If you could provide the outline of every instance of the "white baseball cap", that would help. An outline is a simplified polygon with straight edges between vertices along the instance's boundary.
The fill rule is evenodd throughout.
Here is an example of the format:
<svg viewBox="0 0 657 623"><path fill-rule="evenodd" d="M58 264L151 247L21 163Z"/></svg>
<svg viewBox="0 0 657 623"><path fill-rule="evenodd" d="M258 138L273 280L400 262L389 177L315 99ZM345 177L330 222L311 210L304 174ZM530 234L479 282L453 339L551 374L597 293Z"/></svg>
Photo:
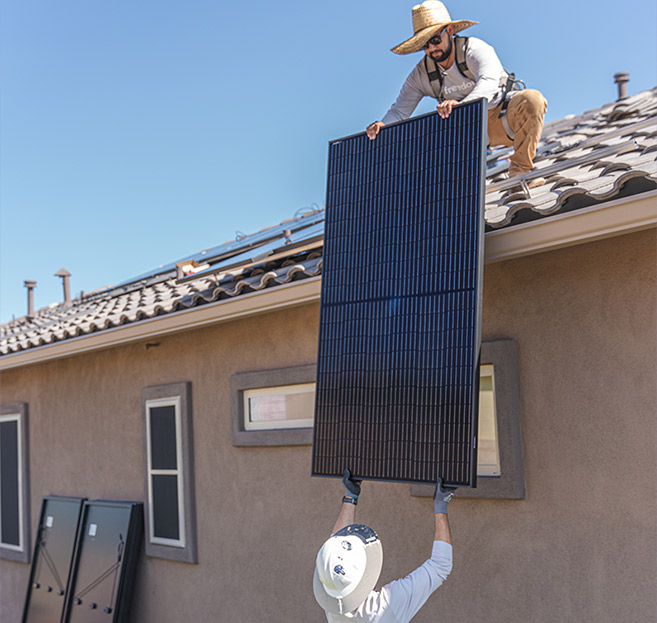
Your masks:
<svg viewBox="0 0 657 623"><path fill-rule="evenodd" d="M341 614L357 609L365 600L376 584L382 568L382 545L377 535L370 527L359 524L352 524L332 535L323 545L317 554L314 576L314 592L316 600L328 613Z"/></svg>

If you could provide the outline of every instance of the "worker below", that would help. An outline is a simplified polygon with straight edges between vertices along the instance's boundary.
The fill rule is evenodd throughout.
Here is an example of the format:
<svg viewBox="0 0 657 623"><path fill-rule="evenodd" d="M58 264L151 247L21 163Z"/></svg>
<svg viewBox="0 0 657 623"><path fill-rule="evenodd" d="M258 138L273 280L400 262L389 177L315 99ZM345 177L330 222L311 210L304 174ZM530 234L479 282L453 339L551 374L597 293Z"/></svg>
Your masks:
<svg viewBox="0 0 657 623"><path fill-rule="evenodd" d="M489 145L514 146L514 154L510 157L509 178L523 174L533 170L533 161L542 131L547 102L539 91L532 89L519 89L513 77L503 67L493 47L478 38L455 36L459 32L479 22L464 20L452 20L444 4L437 0L428 0L412 8L414 35L391 50L398 54L407 54L423 50L424 56L408 76L397 99L382 119L369 125L366 130L368 137L373 140L385 125L409 118L423 97L435 97L438 101L437 111L442 118L448 118L455 106L484 97L488 100L488 129ZM535 178L529 184L529 189L545 184L544 178Z"/></svg>
<svg viewBox="0 0 657 623"><path fill-rule="evenodd" d="M324 544L317 555L314 576L314 590L315 598L325 611L329 623L346 622L355 623L409 623L430 596L446 579L452 569L452 552L451 535L447 515L447 505L454 492L454 488L444 487L440 478L434 495L435 531L431 557L409 575L385 585L379 590L374 590L382 568L383 555L381 543L376 533L370 527L355 523L355 511L361 488L361 482L353 478L347 469L343 479L346 494L342 500L342 506L331 536Z"/></svg>

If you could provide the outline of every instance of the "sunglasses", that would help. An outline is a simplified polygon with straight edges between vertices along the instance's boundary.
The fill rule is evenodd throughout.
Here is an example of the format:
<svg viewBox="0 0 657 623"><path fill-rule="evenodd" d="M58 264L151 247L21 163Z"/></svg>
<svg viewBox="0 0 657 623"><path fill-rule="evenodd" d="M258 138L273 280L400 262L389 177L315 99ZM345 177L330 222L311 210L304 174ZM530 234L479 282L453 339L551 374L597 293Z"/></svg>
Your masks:
<svg viewBox="0 0 657 623"><path fill-rule="evenodd" d="M428 49L430 45L433 45L437 46L441 44L443 34L447 33L445 28L441 32L436 35L435 35L424 44L423 49Z"/></svg>

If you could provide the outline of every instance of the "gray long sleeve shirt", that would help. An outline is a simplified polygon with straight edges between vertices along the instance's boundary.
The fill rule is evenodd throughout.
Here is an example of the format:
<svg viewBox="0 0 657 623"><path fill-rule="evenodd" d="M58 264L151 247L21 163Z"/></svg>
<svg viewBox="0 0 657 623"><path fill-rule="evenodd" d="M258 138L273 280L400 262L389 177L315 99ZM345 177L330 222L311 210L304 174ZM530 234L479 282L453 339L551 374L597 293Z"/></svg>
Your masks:
<svg viewBox="0 0 657 623"><path fill-rule="evenodd" d="M475 82L462 75L455 61L447 71L438 66L443 78L443 94L445 98L463 102L471 101L483 97L487 98L489 110L495 107L500 103L502 91L499 86L506 81L507 75L493 47L479 39L470 36L465 59L467 65L475 77ZM424 56L408 76L397 99L381 121L386 124L404 120L409 118L423 97L436 97L428 76Z"/></svg>
<svg viewBox="0 0 657 623"><path fill-rule="evenodd" d="M384 586L379 590L373 590L362 605L352 612L341 615L327 613L327 623L409 623L430 596L445 580L452 570L452 545L442 541L434 541L430 558L406 577L394 581Z"/></svg>

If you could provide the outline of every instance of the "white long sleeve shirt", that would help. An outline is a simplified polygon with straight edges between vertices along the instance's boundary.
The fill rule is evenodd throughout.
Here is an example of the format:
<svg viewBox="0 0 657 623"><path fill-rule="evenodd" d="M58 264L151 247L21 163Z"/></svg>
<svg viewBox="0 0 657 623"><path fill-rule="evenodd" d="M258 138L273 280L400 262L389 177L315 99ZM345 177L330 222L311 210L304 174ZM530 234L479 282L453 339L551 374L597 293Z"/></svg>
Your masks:
<svg viewBox="0 0 657 623"><path fill-rule="evenodd" d="M465 58L466 64L475 76L475 82L462 75L455 61L447 71L437 64L443 78L443 94L446 99L451 99L461 102L467 102L483 97L487 98L489 110L496 107L501 99L500 84L504 84L507 75L493 47L482 40L470 36ZM381 121L386 124L404 120L409 118L423 97L435 97L427 71L424 56L408 76L397 99Z"/></svg>
<svg viewBox="0 0 657 623"><path fill-rule="evenodd" d="M394 581L384 586L378 591L371 591L364 603L355 611L341 615L326 613L328 623L409 623L430 596L445 580L451 571L452 567L452 545L442 541L433 541L432 556L406 577Z"/></svg>

